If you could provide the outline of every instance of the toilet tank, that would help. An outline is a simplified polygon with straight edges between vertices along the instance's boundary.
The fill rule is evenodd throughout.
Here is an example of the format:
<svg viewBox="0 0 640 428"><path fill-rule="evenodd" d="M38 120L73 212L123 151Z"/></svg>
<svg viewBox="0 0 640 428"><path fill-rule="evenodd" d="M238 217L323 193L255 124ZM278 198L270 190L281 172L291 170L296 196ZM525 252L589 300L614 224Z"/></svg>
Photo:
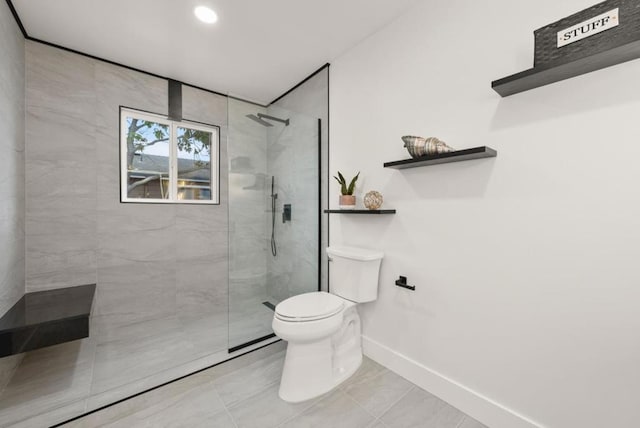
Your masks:
<svg viewBox="0 0 640 428"><path fill-rule="evenodd" d="M329 273L329 292L357 303L371 302L377 299L380 264L384 255L382 252L363 248L340 246L331 246L326 249L330 262Z"/></svg>

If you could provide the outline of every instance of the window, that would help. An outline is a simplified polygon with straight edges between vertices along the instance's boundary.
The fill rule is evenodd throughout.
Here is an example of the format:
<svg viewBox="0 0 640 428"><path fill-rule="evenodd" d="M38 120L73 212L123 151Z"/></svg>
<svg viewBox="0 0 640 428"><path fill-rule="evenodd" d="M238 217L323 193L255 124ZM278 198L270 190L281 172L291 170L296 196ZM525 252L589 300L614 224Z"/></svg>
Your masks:
<svg viewBox="0 0 640 428"><path fill-rule="evenodd" d="M175 122L161 116L122 108L121 114L121 202L158 203L194 203L217 204L219 192L218 179L219 157L219 131L217 127L188 122Z"/></svg>

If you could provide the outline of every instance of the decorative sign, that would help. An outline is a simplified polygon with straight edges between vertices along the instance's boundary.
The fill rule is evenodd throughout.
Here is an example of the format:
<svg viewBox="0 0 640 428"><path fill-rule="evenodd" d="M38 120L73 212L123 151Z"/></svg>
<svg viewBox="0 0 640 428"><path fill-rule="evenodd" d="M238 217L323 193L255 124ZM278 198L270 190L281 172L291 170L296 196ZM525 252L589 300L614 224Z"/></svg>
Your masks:
<svg viewBox="0 0 640 428"><path fill-rule="evenodd" d="M619 25L619 9L615 7L615 9L570 27L557 33L558 41L557 46L558 48L586 38L615 27Z"/></svg>

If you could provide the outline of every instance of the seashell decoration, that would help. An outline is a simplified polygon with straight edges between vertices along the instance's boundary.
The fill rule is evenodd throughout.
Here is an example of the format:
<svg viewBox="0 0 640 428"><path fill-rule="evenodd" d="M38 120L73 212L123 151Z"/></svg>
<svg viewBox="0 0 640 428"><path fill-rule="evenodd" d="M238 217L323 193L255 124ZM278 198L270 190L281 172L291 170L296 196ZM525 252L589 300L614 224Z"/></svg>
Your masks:
<svg viewBox="0 0 640 428"><path fill-rule="evenodd" d="M400 138L404 141L404 146L413 158L418 158L427 155L432 155L456 151L440 139L434 137L425 138L417 136L404 136Z"/></svg>
<svg viewBox="0 0 640 428"><path fill-rule="evenodd" d="M383 201L383 195L374 190L369 192L364 196L363 205L370 210L375 210L379 209L382 205Z"/></svg>

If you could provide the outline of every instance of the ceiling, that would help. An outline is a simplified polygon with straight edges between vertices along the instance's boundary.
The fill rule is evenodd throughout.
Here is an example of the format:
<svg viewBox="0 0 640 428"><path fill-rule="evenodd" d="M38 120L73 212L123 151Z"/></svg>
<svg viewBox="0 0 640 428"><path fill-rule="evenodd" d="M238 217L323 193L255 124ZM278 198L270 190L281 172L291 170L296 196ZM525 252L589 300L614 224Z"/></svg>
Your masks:
<svg viewBox="0 0 640 428"><path fill-rule="evenodd" d="M12 0L13 4L29 37L41 40L190 84L266 104L273 100L316 70L399 16L419 0L99 0ZM199 5L209 6L217 12L219 21L209 26L194 18L193 9Z"/></svg>

